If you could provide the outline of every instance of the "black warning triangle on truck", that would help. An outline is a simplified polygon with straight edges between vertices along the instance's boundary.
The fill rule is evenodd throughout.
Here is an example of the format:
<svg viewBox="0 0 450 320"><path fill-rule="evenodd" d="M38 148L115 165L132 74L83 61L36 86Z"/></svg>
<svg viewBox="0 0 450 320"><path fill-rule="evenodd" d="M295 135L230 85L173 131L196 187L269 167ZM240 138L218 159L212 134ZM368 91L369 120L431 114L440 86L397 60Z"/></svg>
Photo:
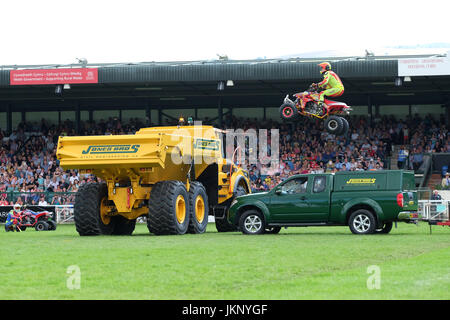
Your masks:
<svg viewBox="0 0 450 320"><path fill-rule="evenodd" d="M231 205L228 216L229 222L239 227L242 232L248 234L275 233L280 231L281 227L308 226L348 226L353 234L389 233L392 228L393 222L402 221L410 223L416 223L420 217L418 213L418 197L415 185L415 180L413 171L397 170L382 170L376 171L345 172L295 175L287 179L268 192L247 195L236 198Z"/></svg>

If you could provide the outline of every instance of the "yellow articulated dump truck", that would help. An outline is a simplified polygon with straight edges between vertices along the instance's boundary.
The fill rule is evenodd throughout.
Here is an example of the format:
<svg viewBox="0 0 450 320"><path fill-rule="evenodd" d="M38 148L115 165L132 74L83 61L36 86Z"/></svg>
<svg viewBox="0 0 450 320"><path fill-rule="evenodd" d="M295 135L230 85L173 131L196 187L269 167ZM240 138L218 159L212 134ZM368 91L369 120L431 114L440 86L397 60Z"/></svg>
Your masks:
<svg viewBox="0 0 450 320"><path fill-rule="evenodd" d="M226 216L229 206L235 197L251 192L247 171L224 158L221 131L210 126L194 125L188 126L154 127L141 129L132 135L78 136L67 136L59 138L56 155L63 169L77 169L80 174L93 174L101 179L101 183L88 183L79 188L75 198L74 209L74 217L76 229L80 235L131 235L134 230L137 218L143 216L147 217L147 227L150 232L157 235L196 233L204 233L208 223L208 215L214 215L218 232L234 231L235 227L228 223Z"/></svg>

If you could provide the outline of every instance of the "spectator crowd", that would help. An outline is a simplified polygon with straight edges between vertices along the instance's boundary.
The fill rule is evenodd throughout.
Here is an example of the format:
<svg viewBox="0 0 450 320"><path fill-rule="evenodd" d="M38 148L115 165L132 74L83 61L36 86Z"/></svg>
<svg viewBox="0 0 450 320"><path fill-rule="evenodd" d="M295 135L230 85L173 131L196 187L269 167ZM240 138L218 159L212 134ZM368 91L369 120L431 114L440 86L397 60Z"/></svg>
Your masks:
<svg viewBox="0 0 450 320"><path fill-rule="evenodd" d="M323 127L323 121L304 118L295 123L283 123L271 120L266 121L233 117L228 119L224 128L257 129L279 129L279 161L271 165L264 165L259 162L248 166L249 173L253 192L267 191L285 179L295 174L349 171L382 170L388 168L393 145L401 145L397 160L398 167L417 171L420 167L425 153L440 152L450 152L450 139L443 119L436 120L429 116L422 118L416 116L406 120L397 120L393 117L385 117L372 122L366 117L349 116L350 129L346 136L335 136L326 132ZM23 204L71 204L74 200L74 194L80 186L86 183L100 180L92 175L81 175L75 170L62 170L56 157L56 144L59 136L76 135L74 121L67 120L58 126L49 124L44 119L39 123L22 123L9 135L0 130L0 200L2 204L16 202ZM138 119L131 119L126 125L114 117L107 120L81 122L81 135L132 134L145 125ZM270 149L270 135L267 141Z"/></svg>

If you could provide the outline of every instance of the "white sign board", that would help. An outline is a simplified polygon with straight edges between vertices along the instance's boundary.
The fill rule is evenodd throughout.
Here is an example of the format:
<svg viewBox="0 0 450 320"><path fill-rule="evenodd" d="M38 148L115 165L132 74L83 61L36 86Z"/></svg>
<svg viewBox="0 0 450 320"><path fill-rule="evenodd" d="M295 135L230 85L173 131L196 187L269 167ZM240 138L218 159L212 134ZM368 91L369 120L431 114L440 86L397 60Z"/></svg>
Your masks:
<svg viewBox="0 0 450 320"><path fill-rule="evenodd" d="M447 57L438 57L420 58L416 58L398 59L398 76L431 76L450 75L450 60L447 55Z"/></svg>

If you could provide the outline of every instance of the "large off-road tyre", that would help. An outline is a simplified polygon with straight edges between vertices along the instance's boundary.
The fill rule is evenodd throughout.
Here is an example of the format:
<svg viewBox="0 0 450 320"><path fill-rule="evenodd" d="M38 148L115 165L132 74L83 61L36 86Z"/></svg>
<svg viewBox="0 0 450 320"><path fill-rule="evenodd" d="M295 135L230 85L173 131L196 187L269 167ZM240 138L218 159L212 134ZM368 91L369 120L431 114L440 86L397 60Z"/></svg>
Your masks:
<svg viewBox="0 0 450 320"><path fill-rule="evenodd" d="M348 224L350 229L352 233L357 234L371 234L375 232L376 226L376 220L372 212L365 209L359 209L352 213L349 218Z"/></svg>
<svg viewBox="0 0 450 320"><path fill-rule="evenodd" d="M377 234L387 234L391 232L393 226L393 222L386 222L381 229L376 229L375 232Z"/></svg>
<svg viewBox="0 0 450 320"><path fill-rule="evenodd" d="M89 183L80 187L75 197L74 210L74 219L77 232L82 236L103 235L130 235L134 230L136 220L129 220L121 216L114 216L109 218L107 223L103 221L100 216L100 209L101 203L107 196L107 187L105 183Z"/></svg>
<svg viewBox="0 0 450 320"><path fill-rule="evenodd" d="M349 124L347 120L348 119L346 119L342 117L341 118L343 122L343 128L342 132L339 133L339 135L343 136L347 136L347 134L349 130Z"/></svg>
<svg viewBox="0 0 450 320"><path fill-rule="evenodd" d="M172 235L183 234L187 232L190 218L189 201L189 196L185 186L181 181L160 181L154 185L150 193L149 206L149 211L147 219L147 226L149 231L156 235Z"/></svg>
<svg viewBox="0 0 450 320"><path fill-rule="evenodd" d="M205 232L208 224L209 206L206 191L202 183L195 181L190 183L189 194L189 208L191 216L189 223L188 232L198 234Z"/></svg>
<svg viewBox="0 0 450 320"><path fill-rule="evenodd" d="M227 218L226 218L228 211L229 208L226 208L224 218L222 219L217 219L216 217L215 222L216 228L218 232L227 232L238 231L238 227L228 222ZM236 197L248 194L243 186L238 186L235 197L229 202L231 203Z"/></svg>
<svg viewBox="0 0 450 320"><path fill-rule="evenodd" d="M258 211L256 210L248 210L243 213L240 217L239 222L239 229L245 234L253 234L251 235L261 234L265 233L265 224L263 215Z"/></svg>
<svg viewBox="0 0 450 320"><path fill-rule="evenodd" d="M299 118L299 114L297 109L295 106L295 105L288 103L284 103L279 107L280 117L284 120L289 121L293 121Z"/></svg>
<svg viewBox="0 0 450 320"><path fill-rule="evenodd" d="M338 116L332 115L327 118L324 125L326 130L331 134L338 135L342 133L344 129L344 125L343 118Z"/></svg>

